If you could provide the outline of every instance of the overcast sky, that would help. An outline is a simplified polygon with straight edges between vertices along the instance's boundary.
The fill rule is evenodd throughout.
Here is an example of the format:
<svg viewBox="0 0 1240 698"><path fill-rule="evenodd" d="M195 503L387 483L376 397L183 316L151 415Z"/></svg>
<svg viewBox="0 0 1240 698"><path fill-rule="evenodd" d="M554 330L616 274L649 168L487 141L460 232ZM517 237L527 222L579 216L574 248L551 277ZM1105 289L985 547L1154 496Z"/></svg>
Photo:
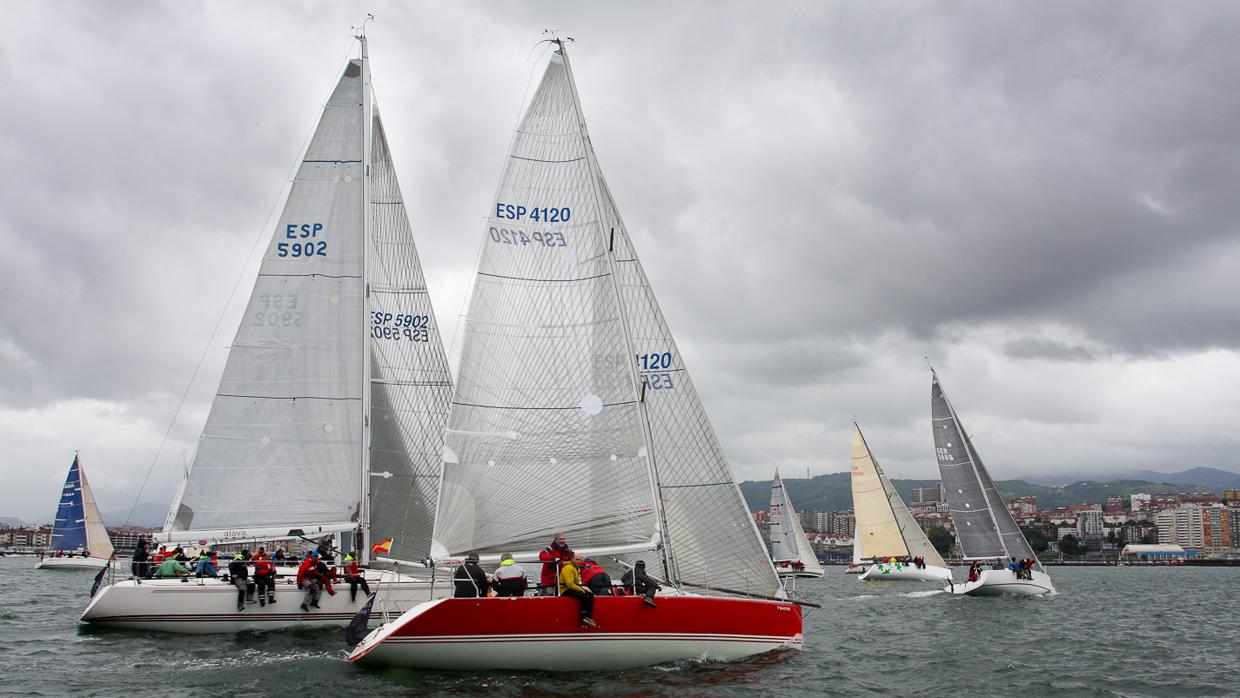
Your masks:
<svg viewBox="0 0 1240 698"><path fill-rule="evenodd" d="M575 72L597 155L727 454L741 480L845 471L854 416L891 477L937 477L929 426L929 356L995 478L1203 466L1240 470L1240 11L1236 3L535 2L114 3L7 1L0 19L0 515L50 521L73 449L80 449L103 511L128 511L203 351L206 357L142 498L166 507L204 423L236 327L274 221L267 220L348 54L357 52L348 27L369 12L374 86L440 322L451 340L470 284L483 224L518 116L546 55L532 50L547 26L572 36Z"/></svg>

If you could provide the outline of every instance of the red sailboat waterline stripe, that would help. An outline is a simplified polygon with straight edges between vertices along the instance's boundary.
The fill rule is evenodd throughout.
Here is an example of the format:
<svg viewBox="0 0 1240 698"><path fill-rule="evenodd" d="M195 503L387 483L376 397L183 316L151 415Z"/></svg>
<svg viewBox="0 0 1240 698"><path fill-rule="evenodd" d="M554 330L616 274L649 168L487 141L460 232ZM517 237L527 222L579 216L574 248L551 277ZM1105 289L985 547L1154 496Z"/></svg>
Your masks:
<svg viewBox="0 0 1240 698"><path fill-rule="evenodd" d="M491 562L510 552L516 561L539 564L538 549L555 538L556 554L548 546L544 570L525 567L528 580L550 579L568 545L616 578L624 569L645 575L645 559L663 591L655 597L595 595L592 619L576 597L444 598L419 604L372 632L350 653L349 662L448 670L614 670L682 660L732 660L803 645L801 604L789 600L746 505L599 168L584 121L564 41L552 39L554 53L518 127L489 218L465 327L461 362L447 428L431 555L440 571L472 552ZM571 590L575 577L570 571L559 580Z"/></svg>

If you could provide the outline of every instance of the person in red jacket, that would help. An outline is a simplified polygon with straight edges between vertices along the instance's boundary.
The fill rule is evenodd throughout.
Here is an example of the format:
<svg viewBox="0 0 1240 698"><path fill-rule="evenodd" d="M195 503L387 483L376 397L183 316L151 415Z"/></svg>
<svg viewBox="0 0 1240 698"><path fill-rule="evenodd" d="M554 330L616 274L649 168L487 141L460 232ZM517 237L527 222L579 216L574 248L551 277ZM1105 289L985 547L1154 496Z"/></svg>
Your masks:
<svg viewBox="0 0 1240 698"><path fill-rule="evenodd" d="M360 586L366 598L371 593L367 582L357 562L352 554L347 554L344 558L344 579L349 585L351 602L356 602L357 588Z"/></svg>
<svg viewBox="0 0 1240 698"><path fill-rule="evenodd" d="M552 543L539 553L539 558L543 563L538 592L539 596L553 596L558 593L560 566L564 563L572 560L573 552L567 545L565 535L557 532Z"/></svg>
<svg viewBox="0 0 1240 698"><path fill-rule="evenodd" d="M274 589L275 569L274 564L265 552L265 548L260 547L253 559L255 569L253 578L260 606L265 606L267 602L275 604L276 600Z"/></svg>

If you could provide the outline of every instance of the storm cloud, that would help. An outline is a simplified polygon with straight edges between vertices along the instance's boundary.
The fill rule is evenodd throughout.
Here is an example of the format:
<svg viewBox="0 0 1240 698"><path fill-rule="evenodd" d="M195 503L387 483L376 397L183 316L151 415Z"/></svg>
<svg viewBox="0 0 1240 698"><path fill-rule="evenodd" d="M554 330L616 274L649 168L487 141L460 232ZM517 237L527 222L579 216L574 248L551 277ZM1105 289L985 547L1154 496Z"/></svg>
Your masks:
<svg viewBox="0 0 1240 698"><path fill-rule="evenodd" d="M375 87L439 319L449 340L468 293L485 216L519 112L546 55L535 45L549 26L572 38L575 71L597 156L738 477L844 470L854 417L892 477L931 477L936 471L928 428L929 356L995 477L1208 466L1237 469L1240 350L1240 171L1240 8L1228 3L447 3L81 3L10 2L0 23L0 298L0 515L49 520L72 452L79 447L105 511L128 510L184 393L185 401L142 499L166 504L205 420L280 194L345 59L357 50L348 27L369 13Z"/></svg>

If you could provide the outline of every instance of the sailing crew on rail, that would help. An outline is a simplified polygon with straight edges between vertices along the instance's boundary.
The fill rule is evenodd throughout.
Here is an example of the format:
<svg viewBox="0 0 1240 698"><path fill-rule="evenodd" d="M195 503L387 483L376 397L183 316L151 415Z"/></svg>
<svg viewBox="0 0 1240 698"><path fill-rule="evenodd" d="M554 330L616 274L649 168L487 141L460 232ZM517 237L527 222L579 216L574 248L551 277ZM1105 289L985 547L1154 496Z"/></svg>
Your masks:
<svg viewBox="0 0 1240 698"><path fill-rule="evenodd" d="M528 587L528 581L525 572L521 566L515 562L511 553L506 552L501 555L501 561L493 576L492 586L498 597L520 597L524 595Z"/></svg>
<svg viewBox="0 0 1240 698"><path fill-rule="evenodd" d="M580 620L582 627L595 628L599 625L593 619L594 595L586 588L582 586L580 574L577 568L584 562L579 554L575 554L561 566L559 580L559 595L576 599L580 605Z"/></svg>
<svg viewBox="0 0 1240 698"><path fill-rule="evenodd" d="M561 532L555 534L553 542L539 552L539 558L543 563L538 594L542 596L552 596L556 594L557 584L561 565L572 560L573 552L567 545L565 534Z"/></svg>
<svg viewBox="0 0 1240 698"><path fill-rule="evenodd" d="M245 611L246 595L246 591L249 584L249 578L248 567L242 553L235 553L228 567L230 581L237 589L237 612Z"/></svg>
<svg viewBox="0 0 1240 698"><path fill-rule="evenodd" d="M253 578L258 599L260 606L265 606L267 602L275 604L276 600L274 588L275 572L275 567L263 547L259 547L253 559L255 567Z"/></svg>
<svg viewBox="0 0 1240 698"><path fill-rule="evenodd" d="M587 558L583 562L580 571L582 582L593 593L597 596L609 596L613 595L611 578L604 568L599 565L592 559Z"/></svg>
<svg viewBox="0 0 1240 698"><path fill-rule="evenodd" d="M350 598L351 602L355 602L358 588L361 588L365 597L369 597L371 592L367 582L353 554L351 553L344 556L344 579L349 584L350 590Z"/></svg>
<svg viewBox="0 0 1240 698"><path fill-rule="evenodd" d="M479 566L479 557L478 553L470 552L466 557L462 565L458 567L454 574L454 598L469 598L484 597L488 595L490 586L485 571Z"/></svg>
<svg viewBox="0 0 1240 698"><path fill-rule="evenodd" d="M644 596L643 603L652 607L657 607L654 597L657 591L662 587L646 573L646 564L644 560L637 560L634 566L622 575L622 585L636 595Z"/></svg>
<svg viewBox="0 0 1240 698"><path fill-rule="evenodd" d="M203 548L200 552L194 572L195 576L200 578L205 576L209 577L213 577L217 576L217 568L213 563L211 557L212 553L209 549Z"/></svg>

